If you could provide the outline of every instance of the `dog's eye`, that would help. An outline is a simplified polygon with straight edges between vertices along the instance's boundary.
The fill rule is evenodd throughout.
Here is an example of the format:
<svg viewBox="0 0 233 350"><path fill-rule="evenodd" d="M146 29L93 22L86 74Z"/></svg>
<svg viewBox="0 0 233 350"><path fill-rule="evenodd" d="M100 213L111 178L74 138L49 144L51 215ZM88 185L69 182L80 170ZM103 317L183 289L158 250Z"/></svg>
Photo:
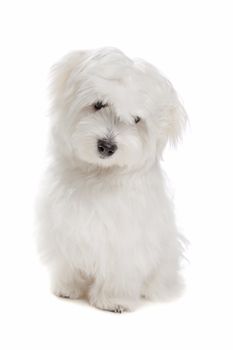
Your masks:
<svg viewBox="0 0 233 350"><path fill-rule="evenodd" d="M98 101L94 104L94 108L96 111L101 109L107 106L107 104L105 104L101 101Z"/></svg>
<svg viewBox="0 0 233 350"><path fill-rule="evenodd" d="M134 119L135 123L136 124L140 122L141 118L138 116L137 115Z"/></svg>

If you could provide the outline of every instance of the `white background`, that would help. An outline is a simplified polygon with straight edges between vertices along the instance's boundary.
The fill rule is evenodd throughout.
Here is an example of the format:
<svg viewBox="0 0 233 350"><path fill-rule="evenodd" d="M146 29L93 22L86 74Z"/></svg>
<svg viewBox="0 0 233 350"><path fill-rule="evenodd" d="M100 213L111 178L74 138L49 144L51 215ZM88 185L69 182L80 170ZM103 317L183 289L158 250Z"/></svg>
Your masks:
<svg viewBox="0 0 233 350"><path fill-rule="evenodd" d="M1 349L132 349L232 349L233 276L232 271L233 263L232 248L233 242L232 205L233 97L233 54L232 49L233 19L232 1L190 1L186 0L130 1L85 0L81 1L9 1L1 2L0 36L0 83L1 91L0 114L1 219L0 238L0 304L0 343ZM139 56L155 64L171 80L181 96L189 116L190 124L183 142L176 151L167 149L164 159L164 164L174 189L178 223L191 243L187 254L190 262L185 271L187 286L184 296L177 301L167 304L146 304L133 313L118 315L96 310L83 302L74 302L58 299L50 294L46 270L41 266L37 256L33 237L34 225L34 203L40 177L45 167L45 160L48 120L47 78L50 66L66 53L74 49L95 48L108 45L118 47L131 57Z"/></svg>

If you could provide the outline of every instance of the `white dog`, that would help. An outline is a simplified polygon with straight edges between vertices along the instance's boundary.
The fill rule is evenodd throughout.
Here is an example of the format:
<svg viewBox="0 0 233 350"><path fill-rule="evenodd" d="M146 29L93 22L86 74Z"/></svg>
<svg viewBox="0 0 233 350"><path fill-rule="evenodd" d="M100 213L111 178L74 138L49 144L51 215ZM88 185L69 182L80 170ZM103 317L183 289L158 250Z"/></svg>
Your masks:
<svg viewBox="0 0 233 350"><path fill-rule="evenodd" d="M176 227L172 204L167 194L160 162L165 145L169 142L174 145L180 137L186 123L186 114L172 85L151 64L139 59L132 60L115 48L106 48L98 50L72 52L53 68L52 87L51 147L52 158L45 185L39 204L39 249L43 259L48 266L51 275L52 289L56 295L73 299L85 297L97 308L118 312L133 310L142 297L150 299L167 299L178 293L182 284L180 276L180 262L182 255L182 241Z"/></svg>

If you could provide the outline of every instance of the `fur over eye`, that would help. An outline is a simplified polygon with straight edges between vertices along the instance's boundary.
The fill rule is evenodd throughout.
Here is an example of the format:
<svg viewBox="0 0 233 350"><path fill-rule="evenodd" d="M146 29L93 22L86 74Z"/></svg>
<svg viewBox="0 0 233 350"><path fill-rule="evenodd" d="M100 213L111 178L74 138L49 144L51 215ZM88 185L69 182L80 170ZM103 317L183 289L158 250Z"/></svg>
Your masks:
<svg viewBox="0 0 233 350"><path fill-rule="evenodd" d="M135 120L135 124L139 123L141 119L139 116L137 116L133 119Z"/></svg>
<svg viewBox="0 0 233 350"><path fill-rule="evenodd" d="M97 101L94 105L94 107L96 111L101 109L107 106L107 104L105 104L101 101Z"/></svg>

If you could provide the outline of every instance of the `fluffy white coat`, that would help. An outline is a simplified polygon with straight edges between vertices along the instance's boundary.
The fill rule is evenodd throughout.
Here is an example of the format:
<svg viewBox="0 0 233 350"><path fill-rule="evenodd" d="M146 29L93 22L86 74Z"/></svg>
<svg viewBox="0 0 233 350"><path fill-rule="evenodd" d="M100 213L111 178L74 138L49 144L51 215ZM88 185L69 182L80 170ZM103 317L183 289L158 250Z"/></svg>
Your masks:
<svg viewBox="0 0 233 350"><path fill-rule="evenodd" d="M132 60L116 49L106 48L98 50L72 52L53 68L52 73L51 151L51 159L38 207L39 230L38 235L39 251L50 272L52 289L55 295L72 298L86 297L92 305L101 309L121 312L134 309L142 297L150 299L167 299L178 293L182 284L179 271L182 254L182 244L175 222L172 204L166 192L164 177L160 165L162 153L167 143L175 144L181 135L186 122L186 115L171 84L150 64L142 60ZM117 148L116 152L109 157L101 158L97 145L98 139L112 139ZM101 102L103 107L99 109L95 108L97 102Z"/></svg>

